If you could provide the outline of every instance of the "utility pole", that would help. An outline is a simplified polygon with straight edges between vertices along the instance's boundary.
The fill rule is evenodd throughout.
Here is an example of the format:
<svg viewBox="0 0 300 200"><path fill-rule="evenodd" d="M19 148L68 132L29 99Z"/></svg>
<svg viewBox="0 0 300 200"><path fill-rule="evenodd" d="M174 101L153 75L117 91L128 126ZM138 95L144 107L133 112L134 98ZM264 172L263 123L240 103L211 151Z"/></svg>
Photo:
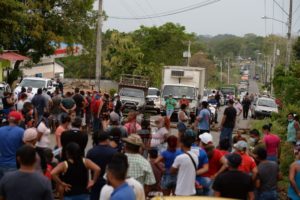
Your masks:
<svg viewBox="0 0 300 200"><path fill-rule="evenodd" d="M191 48L190 50L191 46L191 41L189 41L188 46L188 61L187 66L190 66L190 62L191 52Z"/></svg>
<svg viewBox="0 0 300 200"><path fill-rule="evenodd" d="M278 44L274 43L273 54L273 60L271 65L270 74L270 87L271 85L270 89L270 93L272 97L273 89L273 83L272 85L273 80L272 80L273 78L274 68L276 65L276 57L277 45Z"/></svg>
<svg viewBox="0 0 300 200"><path fill-rule="evenodd" d="M97 28L96 47L96 82L95 87L98 92L100 89L101 70L101 64L102 46L102 29L103 11L103 0L99 0L98 13Z"/></svg>
<svg viewBox="0 0 300 200"><path fill-rule="evenodd" d="M287 46L287 54L286 61L285 72L286 74L289 69L291 57L291 50L292 52L291 47L292 43L291 39L292 23L293 7L293 0L290 0L289 13L288 22L287 26L288 24L288 28L287 39L288 37Z"/></svg>
<svg viewBox="0 0 300 200"><path fill-rule="evenodd" d="M230 58L228 58L228 70L227 74L228 72L227 78L228 76L228 86L230 83L230 65L229 61L230 63Z"/></svg>

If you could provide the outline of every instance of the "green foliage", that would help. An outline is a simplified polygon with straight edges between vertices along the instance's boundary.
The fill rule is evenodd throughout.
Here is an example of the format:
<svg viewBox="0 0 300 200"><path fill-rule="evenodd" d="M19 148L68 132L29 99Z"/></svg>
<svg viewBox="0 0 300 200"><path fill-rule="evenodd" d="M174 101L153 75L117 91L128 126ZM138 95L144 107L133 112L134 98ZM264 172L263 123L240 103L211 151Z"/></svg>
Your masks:
<svg viewBox="0 0 300 200"><path fill-rule="evenodd" d="M273 83L275 96L280 99L286 104L293 104L300 105L300 101L297 100L300 99L300 87L299 83L300 79L300 63L296 63L291 66L289 70L285 73L285 69L284 66L277 66L275 70L274 75Z"/></svg>
<svg viewBox="0 0 300 200"><path fill-rule="evenodd" d="M112 78L114 80L119 80L121 74L131 74L138 68L142 65L142 60L144 55L141 51L139 47L137 47L133 41L131 36L122 34L114 30L111 34L110 40L110 44L107 46L105 60L104 59L104 64L109 70L105 75L108 77Z"/></svg>
<svg viewBox="0 0 300 200"><path fill-rule="evenodd" d="M48 56L53 54L56 45L63 41L72 44L76 42L81 42L84 37L89 33L91 28L94 23L95 16L92 10L93 6L94 0L69 0L67 1L61 0L41 1L29 0L24 1L8 0L0 0L0 45L5 49L17 50L24 55L30 56L35 64L44 55ZM16 62L15 68L19 66L20 62Z"/></svg>
<svg viewBox="0 0 300 200"><path fill-rule="evenodd" d="M113 97L115 93L116 94L117 93L116 89L113 88L109 90L109 93L111 97Z"/></svg>
<svg viewBox="0 0 300 200"><path fill-rule="evenodd" d="M299 36L295 44L294 43L293 51L294 49L294 54L296 58L296 59L300 60L300 38Z"/></svg>
<svg viewBox="0 0 300 200"><path fill-rule="evenodd" d="M156 64L173 65L182 65L183 61L182 53L188 48L188 40L195 41L195 36L192 34L187 34L185 31L185 27L178 24L168 23L158 27L155 26L151 27L142 26L131 34L134 40L144 54L143 63L147 64L151 62ZM192 46L192 50L197 50L196 46Z"/></svg>
<svg viewBox="0 0 300 200"><path fill-rule="evenodd" d="M12 85L14 81L18 79L18 77L21 77L22 75L22 71L21 71L18 69L13 69L9 74L7 78L7 83L11 85Z"/></svg>

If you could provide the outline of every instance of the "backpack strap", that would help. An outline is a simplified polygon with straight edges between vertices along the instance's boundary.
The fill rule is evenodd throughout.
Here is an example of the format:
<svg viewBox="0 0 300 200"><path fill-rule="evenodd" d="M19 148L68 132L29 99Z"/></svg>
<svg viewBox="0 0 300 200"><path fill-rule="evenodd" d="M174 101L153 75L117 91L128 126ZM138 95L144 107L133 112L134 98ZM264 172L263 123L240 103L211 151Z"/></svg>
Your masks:
<svg viewBox="0 0 300 200"><path fill-rule="evenodd" d="M196 172L197 171L197 167L195 162L191 155L187 152L185 152L190 158L194 166Z"/></svg>

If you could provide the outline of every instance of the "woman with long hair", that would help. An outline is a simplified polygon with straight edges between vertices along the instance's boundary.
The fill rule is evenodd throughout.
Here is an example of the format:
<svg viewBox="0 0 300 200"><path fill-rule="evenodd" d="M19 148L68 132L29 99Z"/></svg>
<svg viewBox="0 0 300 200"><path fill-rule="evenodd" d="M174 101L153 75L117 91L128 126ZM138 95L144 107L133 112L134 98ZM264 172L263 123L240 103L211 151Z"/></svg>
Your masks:
<svg viewBox="0 0 300 200"><path fill-rule="evenodd" d="M64 195L64 200L89 200L88 190L94 185L97 180L100 173L100 168L94 163L90 160L82 157L81 150L78 144L72 142L67 145L66 150L66 161L60 163L52 170L51 174L54 180L58 183L62 189L63 187ZM93 176L92 180L89 180L89 170L93 170Z"/></svg>

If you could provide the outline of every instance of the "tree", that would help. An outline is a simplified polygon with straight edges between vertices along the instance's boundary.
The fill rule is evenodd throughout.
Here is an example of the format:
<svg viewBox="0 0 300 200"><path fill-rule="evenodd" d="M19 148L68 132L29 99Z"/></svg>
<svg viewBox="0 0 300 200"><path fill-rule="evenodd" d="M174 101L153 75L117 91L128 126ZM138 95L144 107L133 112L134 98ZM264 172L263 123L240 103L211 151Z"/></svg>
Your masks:
<svg viewBox="0 0 300 200"><path fill-rule="evenodd" d="M183 61L183 57L182 56L183 52L187 50L189 40L195 41L195 34L187 34L185 31L185 27L178 24L168 23L158 27L154 26L150 27L141 26L138 30L134 31L132 34L134 41L141 49L144 55L143 59L143 63L147 64L152 62L158 65L182 65ZM194 45L192 50L197 49Z"/></svg>
<svg viewBox="0 0 300 200"><path fill-rule="evenodd" d="M144 55L141 51L139 47L137 47L133 41L132 37L130 35L122 34L117 31L113 31L109 34L111 35L110 40L110 44L107 45L107 49L105 51L105 59L103 64L108 70L105 75L110 78L114 80L119 80L121 74L132 74L138 68L142 65L142 60Z"/></svg>
<svg viewBox="0 0 300 200"><path fill-rule="evenodd" d="M61 41L71 44L77 42L81 42L90 29L94 24L95 15L92 10L94 0L66 0L44 0L40 1L30 0L23 1L11 0L0 0L0 44L5 49L18 50L22 55L30 56L35 64L43 55L48 56L52 54ZM16 62L15 69L19 67L20 62Z"/></svg>
<svg viewBox="0 0 300 200"><path fill-rule="evenodd" d="M294 43L294 48L293 48L295 56L296 59L299 60L300 60L300 37L298 37L298 38L295 44Z"/></svg>

